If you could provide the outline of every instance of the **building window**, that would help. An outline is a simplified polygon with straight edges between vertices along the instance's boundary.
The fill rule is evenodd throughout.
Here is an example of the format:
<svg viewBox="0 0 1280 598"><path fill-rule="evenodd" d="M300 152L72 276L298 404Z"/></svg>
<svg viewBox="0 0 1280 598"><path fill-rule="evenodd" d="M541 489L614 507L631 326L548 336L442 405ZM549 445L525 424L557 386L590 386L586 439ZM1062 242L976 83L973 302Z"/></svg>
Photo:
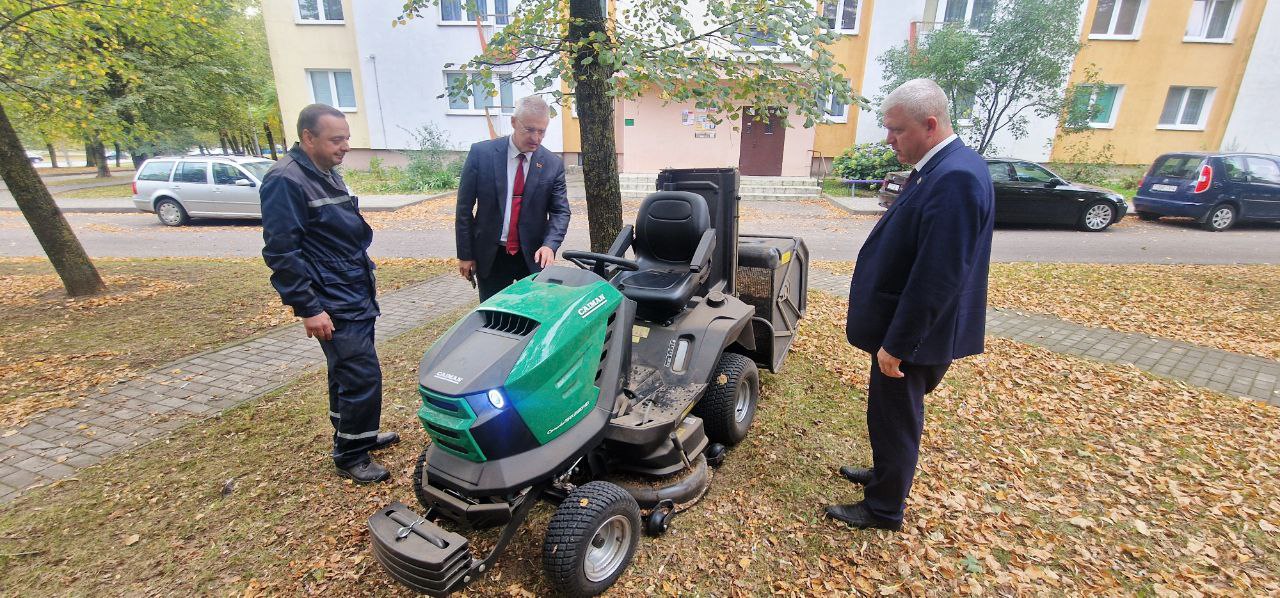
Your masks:
<svg viewBox="0 0 1280 598"><path fill-rule="evenodd" d="M941 0L938 4L938 12L934 20L939 22L960 24L973 29L982 29L990 25L995 12L996 0Z"/></svg>
<svg viewBox="0 0 1280 598"><path fill-rule="evenodd" d="M825 122L834 123L848 123L848 105L840 101L835 92L833 91L824 96L820 94L816 97L817 102L823 107L824 117Z"/></svg>
<svg viewBox="0 0 1280 598"><path fill-rule="evenodd" d="M344 18L341 0L297 0L298 14L299 20L305 22L342 22Z"/></svg>
<svg viewBox="0 0 1280 598"><path fill-rule="evenodd" d="M778 35L776 31L772 31L762 28L748 26L741 23L736 33L738 44L745 47L760 48L774 47L778 45Z"/></svg>
<svg viewBox="0 0 1280 598"><path fill-rule="evenodd" d="M860 0L826 0L823 4L823 17L827 24L827 28L843 33L856 34Z"/></svg>
<svg viewBox="0 0 1280 598"><path fill-rule="evenodd" d="M1144 6L1143 0L1098 0L1096 9L1089 37L1093 39L1136 39L1140 32Z"/></svg>
<svg viewBox="0 0 1280 598"><path fill-rule="evenodd" d="M1193 0L1192 7L1187 27L1185 40L1194 41L1230 42L1232 37L1238 7L1240 3L1236 0Z"/></svg>
<svg viewBox="0 0 1280 598"><path fill-rule="evenodd" d="M468 73L460 72L445 72L449 106L450 111L470 113L482 113L485 108L498 108L497 112L501 114L514 114L514 104L513 83L511 75L501 74L496 76L496 84L497 96L489 95L482 83L472 83L471 88L471 95L461 98L456 98L449 92L459 86L464 84Z"/></svg>
<svg viewBox="0 0 1280 598"><path fill-rule="evenodd" d="M1090 125L1095 128L1114 128L1119 102L1123 86L1117 85L1101 85L1091 86L1085 85L1076 87L1073 108L1073 116L1080 119L1087 118Z"/></svg>
<svg viewBox="0 0 1280 598"><path fill-rule="evenodd" d="M345 111L356 111L356 99L351 70L309 70L308 74L311 86L313 103L326 104Z"/></svg>
<svg viewBox="0 0 1280 598"><path fill-rule="evenodd" d="M1161 114L1158 128L1165 129L1203 130L1213 93L1213 88L1172 86L1169 90L1164 107Z"/></svg>
<svg viewBox="0 0 1280 598"><path fill-rule="evenodd" d="M510 23L509 0L494 0L494 12L490 13L488 9L488 0L441 0L440 4L441 16L441 22L447 24L455 24L474 25L478 19L483 25L506 25Z"/></svg>
<svg viewBox="0 0 1280 598"><path fill-rule="evenodd" d="M968 89L956 89L953 95L950 108L953 114L956 126L967 127L972 126L972 121L975 107L977 104L977 100L975 91Z"/></svg>

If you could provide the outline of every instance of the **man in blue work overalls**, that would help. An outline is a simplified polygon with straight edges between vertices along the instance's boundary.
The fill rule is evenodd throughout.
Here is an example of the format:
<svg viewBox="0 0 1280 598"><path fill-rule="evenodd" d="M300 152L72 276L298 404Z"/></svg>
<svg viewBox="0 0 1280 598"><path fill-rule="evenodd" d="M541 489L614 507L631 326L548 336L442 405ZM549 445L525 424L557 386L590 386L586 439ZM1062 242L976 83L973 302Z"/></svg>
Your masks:
<svg viewBox="0 0 1280 598"><path fill-rule="evenodd" d="M303 321L307 335L318 339L328 362L329 416L335 431L333 457L338 474L362 484L388 480L389 471L370 457L369 452L399 441L397 433L379 433L382 396L382 377L374 341L374 324L379 311L375 296L374 265L366 252L372 241L372 230L359 213L357 202L335 169L349 150L350 130L342 112L328 105L312 104L301 110L296 127L300 141L265 175L260 195L263 220L264 259L272 271L271 282L283 300Z"/></svg>

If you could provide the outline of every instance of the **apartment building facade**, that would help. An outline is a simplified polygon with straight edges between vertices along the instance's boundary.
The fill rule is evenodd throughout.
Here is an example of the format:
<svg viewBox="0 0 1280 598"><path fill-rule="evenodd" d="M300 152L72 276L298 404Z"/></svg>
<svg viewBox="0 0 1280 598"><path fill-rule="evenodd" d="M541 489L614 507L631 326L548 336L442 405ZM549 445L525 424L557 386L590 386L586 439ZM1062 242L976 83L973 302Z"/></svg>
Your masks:
<svg viewBox="0 0 1280 598"><path fill-rule="evenodd" d="M1032 118L1025 136L999 135L993 144L999 154L1039 161L1080 159L1106 155L1118 163L1146 163L1163 151L1224 149L1272 152L1280 150L1269 135L1280 123L1268 100L1280 89L1280 7L1280 0L1082 0L1079 30L1083 47L1071 65L1070 85L1082 83L1090 72L1102 83L1083 96L1096 115L1089 132L1063 136L1055 118ZM481 28L465 0L444 0L404 26L391 27L403 4L398 0L267 0L263 7L281 109L287 121L312 100L331 103L348 113L353 132L351 165L360 166L370 157L416 147L413 132L430 123L447 134L455 149L465 149L471 142L507 133L512 99L540 90L497 76L497 98L478 93L465 100L438 98L458 72L447 64L461 64L480 51L481 39L500 29L518 0L482 0L474 6L480 12ZM826 119L810 129L793 115L787 123L766 120L755 126L712 125L694 106L664 101L657 92L618 102L615 129L620 167L625 172L654 172L666 166L703 167L738 166L747 174L806 176L825 171L832 158L854 144L884 140L877 113L825 99ZM814 6L838 35L831 47L854 91L870 98L880 97L887 78L878 59L888 49L918 40L942 25L978 27L1006 0L831 0ZM574 165L582 154L577 121L571 109L560 109L544 144ZM626 10L640 0L617 0L607 4L609 11ZM690 0L691 11L705 0Z"/></svg>

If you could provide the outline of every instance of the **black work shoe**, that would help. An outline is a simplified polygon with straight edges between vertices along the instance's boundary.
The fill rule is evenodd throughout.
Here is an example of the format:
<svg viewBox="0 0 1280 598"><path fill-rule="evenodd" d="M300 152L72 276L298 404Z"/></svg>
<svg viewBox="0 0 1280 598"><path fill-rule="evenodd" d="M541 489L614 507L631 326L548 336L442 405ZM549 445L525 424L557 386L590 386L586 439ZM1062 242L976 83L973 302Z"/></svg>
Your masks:
<svg viewBox="0 0 1280 598"><path fill-rule="evenodd" d="M397 432L388 432L384 433L379 433L376 438L374 446L369 450L377 450L391 446L399 442L400 438Z"/></svg>
<svg viewBox="0 0 1280 598"><path fill-rule="evenodd" d="M352 480L358 484L367 484L379 482L389 479L390 473L385 467L370 459L349 467L344 468L335 466L338 475Z"/></svg>
<svg viewBox="0 0 1280 598"><path fill-rule="evenodd" d="M841 466L838 473L850 482L864 486L870 483L872 478L873 470L869 468L856 468L852 466Z"/></svg>
<svg viewBox="0 0 1280 598"><path fill-rule="evenodd" d="M902 523L877 516L870 512L863 502L853 504L828 506L825 510L827 516L843 522L860 529L870 528L897 531L901 529Z"/></svg>

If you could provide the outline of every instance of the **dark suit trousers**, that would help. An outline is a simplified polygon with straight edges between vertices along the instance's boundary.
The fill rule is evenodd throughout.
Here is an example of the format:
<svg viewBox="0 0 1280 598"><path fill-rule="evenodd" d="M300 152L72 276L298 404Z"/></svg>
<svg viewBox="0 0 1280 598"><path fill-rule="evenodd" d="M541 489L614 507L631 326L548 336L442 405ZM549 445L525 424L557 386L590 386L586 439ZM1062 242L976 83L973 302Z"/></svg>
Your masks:
<svg viewBox="0 0 1280 598"><path fill-rule="evenodd" d="M508 254L505 245L501 245L496 253L494 260L487 277L477 277L477 283L480 301L484 301L511 285L515 281L528 276L531 272L521 253L513 255Z"/></svg>
<svg viewBox="0 0 1280 598"><path fill-rule="evenodd" d="M867 421L873 458L873 473L871 481L865 488L864 501L870 512L877 516L894 521L902 521L905 503L912 484L917 464L924 419L924 397L940 383L951 363L936 365L900 364L904 378L891 378L881 373L876 357L872 354L867 413Z"/></svg>

